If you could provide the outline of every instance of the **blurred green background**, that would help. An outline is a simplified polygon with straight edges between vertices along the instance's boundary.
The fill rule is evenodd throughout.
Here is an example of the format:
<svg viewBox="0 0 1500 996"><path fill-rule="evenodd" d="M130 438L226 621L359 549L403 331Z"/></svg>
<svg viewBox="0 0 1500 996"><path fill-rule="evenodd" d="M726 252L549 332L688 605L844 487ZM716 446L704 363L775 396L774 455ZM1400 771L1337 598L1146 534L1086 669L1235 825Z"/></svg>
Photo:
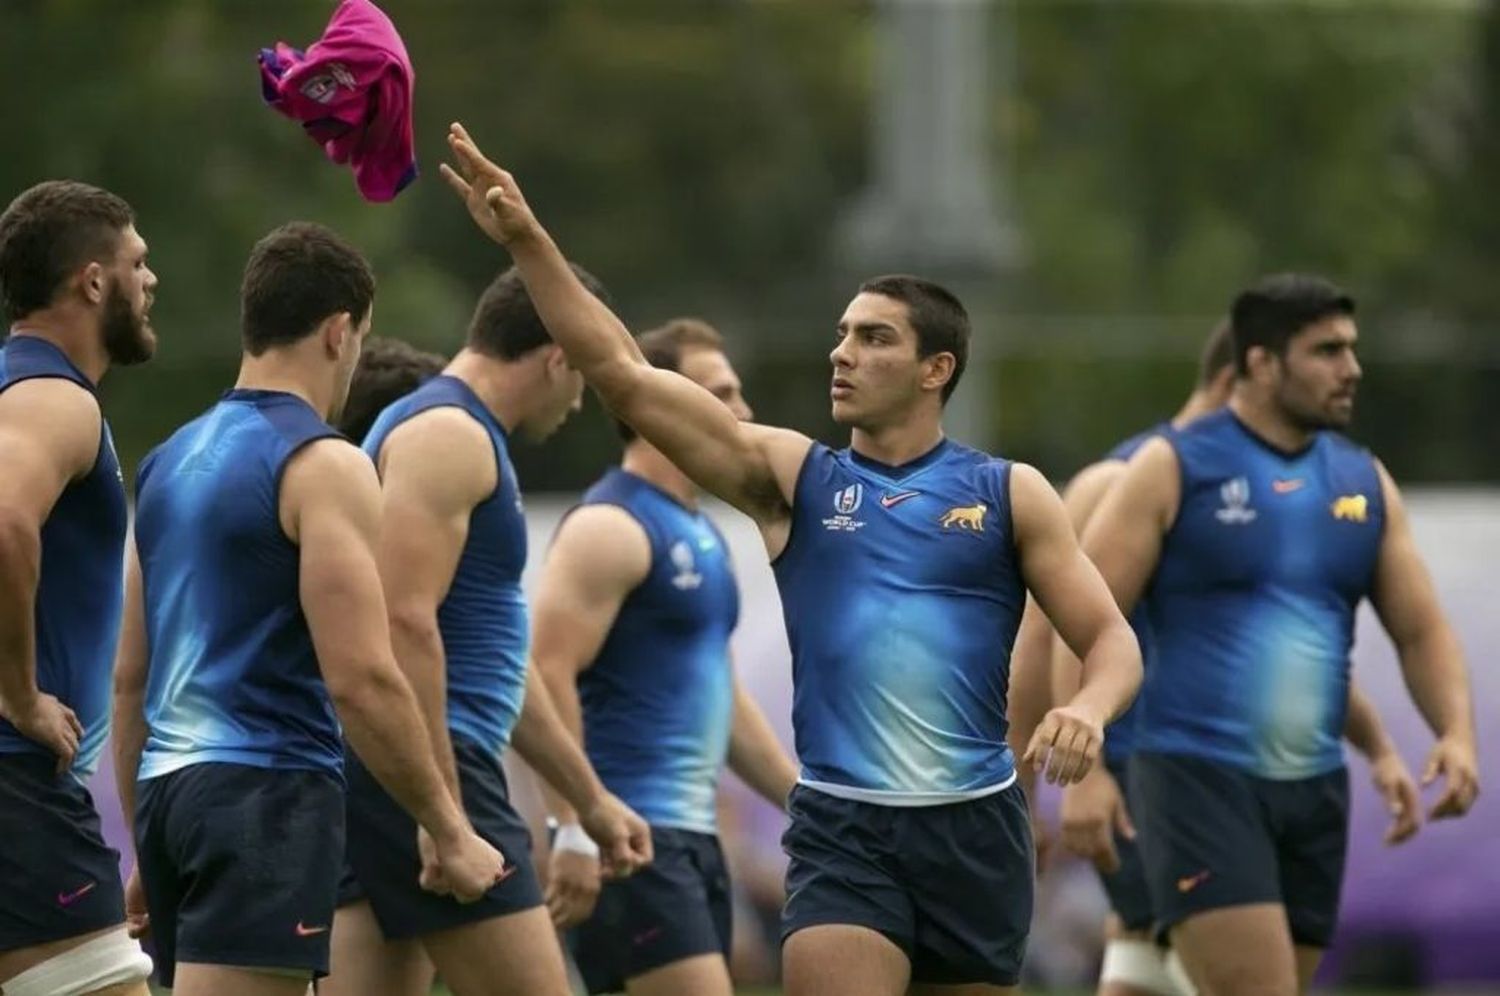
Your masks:
<svg viewBox="0 0 1500 996"><path fill-rule="evenodd" d="M299 217L330 223L368 252L381 278L376 330L444 351L456 347L476 293L506 260L476 234L436 175L446 122L459 118L518 175L534 207L567 251L607 282L626 321L640 329L680 313L701 313L730 335L760 417L837 439L826 413L827 350L839 311L873 265L848 247L851 216L878 182L882 23L891 5L846 2L389 0L416 67L420 180L389 206L363 203L350 177L260 100L255 53L280 38L302 46L317 37L333 6L326 0L6 0L0 7L0 196L47 177L73 176L114 188L135 204L161 283L154 319L163 343L153 365L110 377L106 401L127 466L233 379L239 270L254 239L279 222ZM962 434L1061 476L1162 412L1187 386L1197 342L1240 286L1269 269L1317 268L1345 283L1361 299L1367 375L1356 431L1407 481L1500 480L1500 424L1485 405L1500 394L1499 187L1500 7L1476 3L1253 4L1038 1L981 7L985 67L976 104L980 150L999 220L1020 247L1010 266L896 258L961 290L981 332ZM521 451L521 478L532 491L583 486L614 447L597 407L545 452Z"/></svg>

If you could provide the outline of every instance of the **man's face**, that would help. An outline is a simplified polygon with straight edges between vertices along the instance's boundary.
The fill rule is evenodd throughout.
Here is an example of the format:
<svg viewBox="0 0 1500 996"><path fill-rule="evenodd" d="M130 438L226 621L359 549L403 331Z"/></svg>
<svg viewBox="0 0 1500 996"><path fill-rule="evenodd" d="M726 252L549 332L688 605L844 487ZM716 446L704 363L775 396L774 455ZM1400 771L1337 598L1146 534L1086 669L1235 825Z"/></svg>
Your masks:
<svg viewBox="0 0 1500 996"><path fill-rule="evenodd" d="M837 327L837 344L829 356L834 368L831 387L832 413L835 422L862 429L899 420L920 398L925 361L918 357L918 340L905 303L877 293L862 292L851 301Z"/></svg>
<svg viewBox="0 0 1500 996"><path fill-rule="evenodd" d="M143 362L154 354L157 340L148 318L158 280L146 263L147 246L132 224L122 231L115 257L105 271L106 288L102 304L101 331L104 347L112 365L131 365Z"/></svg>
<svg viewBox="0 0 1500 996"><path fill-rule="evenodd" d="M1353 417L1355 395L1362 373L1355 351L1358 335L1354 321L1349 316L1335 315L1308 326L1289 339L1284 355L1277 359L1273 388L1276 405L1290 421L1308 430L1341 429L1349 425Z"/></svg>

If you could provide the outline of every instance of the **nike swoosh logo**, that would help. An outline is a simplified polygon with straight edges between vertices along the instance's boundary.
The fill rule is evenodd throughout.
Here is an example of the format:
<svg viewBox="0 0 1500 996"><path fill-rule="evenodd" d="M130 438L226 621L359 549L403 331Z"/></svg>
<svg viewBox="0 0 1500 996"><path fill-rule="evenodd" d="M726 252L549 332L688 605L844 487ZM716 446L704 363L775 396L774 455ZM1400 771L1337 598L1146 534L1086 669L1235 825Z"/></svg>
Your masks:
<svg viewBox="0 0 1500 996"><path fill-rule="evenodd" d="M300 920L295 927L295 932L298 937L312 937L326 932L330 928L326 925L311 927L305 926Z"/></svg>
<svg viewBox="0 0 1500 996"><path fill-rule="evenodd" d="M882 507L887 508L892 508L912 498L920 496L921 492L917 491L903 491L892 494L892 493L883 494L879 500Z"/></svg>
<svg viewBox="0 0 1500 996"><path fill-rule="evenodd" d="M1210 877L1210 870L1204 870L1196 874L1177 879L1177 888L1180 893L1189 893L1200 885Z"/></svg>
<svg viewBox="0 0 1500 996"><path fill-rule="evenodd" d="M57 895L57 901L60 906L67 907L72 905L91 892L97 887L97 881L92 881L87 884L74 891L65 893L60 891Z"/></svg>
<svg viewBox="0 0 1500 996"><path fill-rule="evenodd" d="M1304 484L1303 479L1293 479L1287 480L1277 479L1272 481L1272 488L1275 493L1280 494L1286 494L1294 492L1302 488Z"/></svg>
<svg viewBox="0 0 1500 996"><path fill-rule="evenodd" d="M637 934L632 937L632 944L636 946L643 945L657 938L662 933L662 929L659 925L648 929Z"/></svg>

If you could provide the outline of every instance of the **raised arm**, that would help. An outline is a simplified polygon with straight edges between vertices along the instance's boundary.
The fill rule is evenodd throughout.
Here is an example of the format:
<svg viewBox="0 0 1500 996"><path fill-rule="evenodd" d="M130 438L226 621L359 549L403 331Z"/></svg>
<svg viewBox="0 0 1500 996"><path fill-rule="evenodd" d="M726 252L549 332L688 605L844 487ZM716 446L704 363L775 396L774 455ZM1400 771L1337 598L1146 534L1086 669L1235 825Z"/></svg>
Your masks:
<svg viewBox="0 0 1500 996"><path fill-rule="evenodd" d="M1051 708L1041 722L1023 760L1045 767L1048 781L1070 784L1086 775L1102 747L1102 727L1129 704L1141 681L1141 660L1136 638L1093 566L1080 548L1062 502L1043 477L1033 467L1017 464L1010 473L1010 494L1015 537L1026 585L1059 634L1083 662L1083 684L1067 704Z"/></svg>
<svg viewBox="0 0 1500 996"><path fill-rule="evenodd" d="M20 382L0 394L0 522L0 617L8 621L0 631L0 714L23 734L57 754L59 774L71 766L84 731L72 708L38 689L36 672L35 596L41 570L41 529L58 497L71 481L88 472L97 458L103 422L95 399L80 386L60 378L38 378Z"/></svg>
<svg viewBox="0 0 1500 996"><path fill-rule="evenodd" d="M468 414L457 408L441 407L415 415L390 433L379 452L382 506L378 559L395 658L416 696L440 772L454 799L462 799L447 718L446 661L437 612L449 590L465 545L473 509L493 491L499 478L494 449L486 431Z"/></svg>
<svg viewBox="0 0 1500 996"><path fill-rule="evenodd" d="M686 377L649 366L621 321L579 282L556 245L531 212L512 176L484 157L460 125L454 124L448 139L458 169L443 165L442 172L483 232L508 249L548 330L605 404L701 486L753 517L763 528L786 521L797 475L811 441L799 433L742 422L712 394Z"/></svg>
<svg viewBox="0 0 1500 996"><path fill-rule="evenodd" d="M1386 510L1384 529L1371 600L1397 651L1405 682L1413 700L1437 738L1422 777L1423 786L1432 783L1440 774L1446 779L1445 790L1428 814L1434 819L1461 816L1471 807L1479 791L1472 701L1463 651L1438 602L1432 579L1417 549L1399 489L1383 465L1377 464Z"/></svg>
<svg viewBox="0 0 1500 996"><path fill-rule="evenodd" d="M438 770L415 696L394 659L375 553L380 521L380 491L374 468L364 454L343 440L325 439L310 443L288 461L281 487L281 520L288 537L299 546L300 598L322 674L350 744L383 787L414 817L436 845L437 867L423 867L424 886L451 890L460 901L475 901L504 874L502 856L473 832Z"/></svg>
<svg viewBox="0 0 1500 996"><path fill-rule="evenodd" d="M564 927L579 923L591 913L599 888L597 856L600 844L628 856L650 838L643 821L605 790L583 751L583 718L576 685L578 675L593 664L626 597L648 574L651 556L649 542L640 524L622 508L608 505L591 505L577 509L564 520L547 554L533 607L531 679L541 683L541 696L530 695L514 738L518 751L542 776L549 810L561 825L552 846L546 899L555 924ZM647 837L632 844L630 834ZM648 853L633 860L650 860Z"/></svg>

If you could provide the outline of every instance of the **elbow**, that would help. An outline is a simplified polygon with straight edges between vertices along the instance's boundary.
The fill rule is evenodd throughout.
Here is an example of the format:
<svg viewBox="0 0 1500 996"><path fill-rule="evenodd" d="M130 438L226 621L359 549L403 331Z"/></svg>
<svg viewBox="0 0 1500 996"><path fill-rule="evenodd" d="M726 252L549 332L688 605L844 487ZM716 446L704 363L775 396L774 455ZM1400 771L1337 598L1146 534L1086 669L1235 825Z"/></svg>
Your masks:
<svg viewBox="0 0 1500 996"><path fill-rule="evenodd" d="M393 663L388 669L351 660L331 668L325 668L325 683L336 712L340 717L352 716L363 717L377 714L390 697L399 678Z"/></svg>
<svg viewBox="0 0 1500 996"><path fill-rule="evenodd" d="M31 515L9 506L0 505L0 556L7 560L21 559L33 563L39 563L40 545L40 526Z"/></svg>

